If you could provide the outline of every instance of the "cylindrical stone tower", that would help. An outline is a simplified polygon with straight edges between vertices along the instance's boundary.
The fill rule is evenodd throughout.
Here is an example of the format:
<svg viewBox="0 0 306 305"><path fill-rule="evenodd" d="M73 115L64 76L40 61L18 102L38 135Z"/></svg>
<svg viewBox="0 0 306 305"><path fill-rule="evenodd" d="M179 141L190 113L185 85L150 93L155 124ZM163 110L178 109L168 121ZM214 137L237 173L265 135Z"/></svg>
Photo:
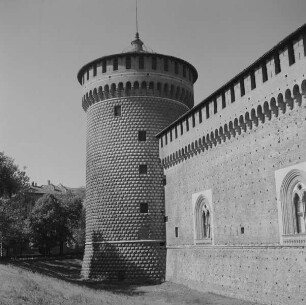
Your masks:
<svg viewBox="0 0 306 305"><path fill-rule="evenodd" d="M83 87L82 105L87 114L87 154L86 177L86 242L82 273L84 278L121 280L126 279L136 279L156 281L163 281L165 274L166 251L165 242L163 172L160 162L158 142L155 135L193 106L193 84L197 78L197 71L192 65L178 58L145 51L137 32L131 51L99 58L83 66L78 73L78 79Z"/></svg>

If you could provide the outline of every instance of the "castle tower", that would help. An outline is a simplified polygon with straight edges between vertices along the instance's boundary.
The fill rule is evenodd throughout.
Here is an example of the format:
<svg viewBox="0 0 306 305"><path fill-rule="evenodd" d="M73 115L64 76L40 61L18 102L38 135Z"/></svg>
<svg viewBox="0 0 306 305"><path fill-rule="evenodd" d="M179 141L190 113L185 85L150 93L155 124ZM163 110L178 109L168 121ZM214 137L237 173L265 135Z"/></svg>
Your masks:
<svg viewBox="0 0 306 305"><path fill-rule="evenodd" d="M87 115L86 205L86 242L82 273L84 278L97 279L140 279L156 281L164 280L166 259L163 171L159 157L159 149L156 134L187 111L193 106L193 84L197 78L197 70L185 61L175 57L145 51L137 33L130 51L99 58L83 66L78 73L78 80L83 88L82 106ZM174 133L173 138L178 135Z"/></svg>

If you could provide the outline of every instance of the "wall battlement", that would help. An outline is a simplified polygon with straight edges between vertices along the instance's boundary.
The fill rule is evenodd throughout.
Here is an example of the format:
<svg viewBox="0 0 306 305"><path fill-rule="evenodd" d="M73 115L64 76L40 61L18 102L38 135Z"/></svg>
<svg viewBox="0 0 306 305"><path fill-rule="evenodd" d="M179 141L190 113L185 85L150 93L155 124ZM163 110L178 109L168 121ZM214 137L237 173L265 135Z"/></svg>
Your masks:
<svg viewBox="0 0 306 305"><path fill-rule="evenodd" d="M184 138L184 134L195 128L204 128L199 126L205 124L207 134L216 134L216 129L218 130L218 134L224 132L224 128L230 128L229 124L233 125L236 118L236 126L243 125L256 116L258 111L261 117L261 112L268 111L266 102L268 103L271 111L271 105L275 108L271 93L273 91L277 91L290 85L306 74L305 64L299 61L305 61L306 51L306 24L286 38L256 61L250 66L240 73L227 83L166 128L158 134L161 147L179 138ZM283 92L283 100L293 98L297 88L293 89L294 83L289 96L289 91ZM303 82L298 84L300 92L304 92L306 84ZM260 106L260 100L264 101Z"/></svg>

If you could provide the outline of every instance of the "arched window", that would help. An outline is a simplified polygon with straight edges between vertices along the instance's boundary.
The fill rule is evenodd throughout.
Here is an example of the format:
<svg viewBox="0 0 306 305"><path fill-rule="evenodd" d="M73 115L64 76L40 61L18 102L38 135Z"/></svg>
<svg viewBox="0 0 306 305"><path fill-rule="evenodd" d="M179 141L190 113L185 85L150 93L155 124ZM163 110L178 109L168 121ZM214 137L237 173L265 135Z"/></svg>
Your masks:
<svg viewBox="0 0 306 305"><path fill-rule="evenodd" d="M211 241L212 234L211 229L211 215L210 206L208 201L207 198L202 195L200 195L195 204L195 209L194 213L195 217L195 242L198 243L210 243Z"/></svg>
<svg viewBox="0 0 306 305"><path fill-rule="evenodd" d="M280 190L280 197L282 213L283 236L285 242L290 236L298 234L306 234L306 172L296 169L292 169L294 170L289 171L283 180Z"/></svg>
<svg viewBox="0 0 306 305"><path fill-rule="evenodd" d="M134 89L139 89L139 84L136 80L136 82L134 82Z"/></svg>
<svg viewBox="0 0 306 305"><path fill-rule="evenodd" d="M145 81L144 80L141 84L141 88L144 89L148 88L147 87L147 85Z"/></svg>

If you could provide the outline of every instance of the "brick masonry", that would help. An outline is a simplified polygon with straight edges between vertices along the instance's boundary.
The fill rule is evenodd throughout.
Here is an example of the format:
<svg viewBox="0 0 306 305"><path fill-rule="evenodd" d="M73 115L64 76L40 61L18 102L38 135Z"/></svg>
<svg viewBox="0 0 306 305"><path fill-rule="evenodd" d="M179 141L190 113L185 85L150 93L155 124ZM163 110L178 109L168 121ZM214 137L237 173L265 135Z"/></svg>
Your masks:
<svg viewBox="0 0 306 305"><path fill-rule="evenodd" d="M262 83L262 77L257 77L263 63L267 65L270 72L275 70L269 54L209 98L186 114L159 134L160 142L160 154L166 175L165 198L167 222L166 227L167 251L167 271L166 279L185 284L197 289L241 298L266 304L301 305L306 303L306 255L304 234L296 234L290 247L283 241L282 228L282 213L279 206L276 181L280 179L279 172L285 171L282 178L291 167L304 171L306 158L306 70L305 25L303 34L294 35L294 42L288 40L273 53L278 52L281 62L281 70L276 74L270 73L266 81ZM211 207L211 238L198 245L195 236L195 199L201 194L208 194ZM253 71L257 71L255 77L257 86L252 89L247 84ZM288 55L291 42L292 43L296 62L289 64ZM236 89L235 101L225 98L231 87ZM245 93L241 91L241 79L244 79ZM217 102L217 112L213 110ZM225 102L222 108L222 95ZM174 136L176 128L179 134Z"/></svg>

